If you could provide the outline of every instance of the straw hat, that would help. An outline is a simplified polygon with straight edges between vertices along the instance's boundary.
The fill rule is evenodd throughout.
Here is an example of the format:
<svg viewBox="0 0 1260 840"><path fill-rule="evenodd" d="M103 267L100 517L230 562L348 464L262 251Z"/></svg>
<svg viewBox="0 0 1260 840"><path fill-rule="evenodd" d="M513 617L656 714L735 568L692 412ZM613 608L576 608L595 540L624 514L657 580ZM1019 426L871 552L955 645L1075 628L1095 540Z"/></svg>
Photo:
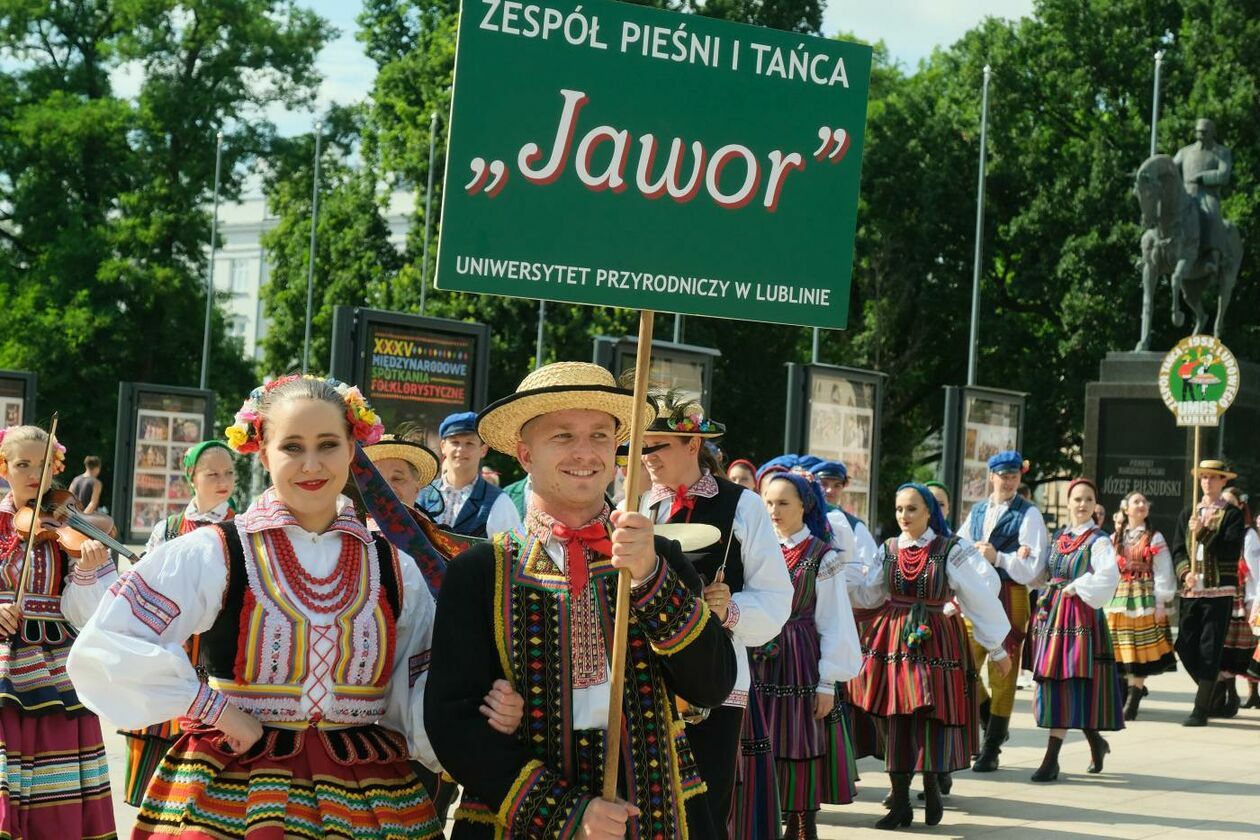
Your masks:
<svg viewBox="0 0 1260 840"><path fill-rule="evenodd" d="M631 434L631 416L634 402L632 390L620 388L609 371L597 364L577 362L556 362L535 370L522 380L515 393L492 403L481 412L478 418L477 431L484 442L497 451L515 456L521 428L529 421L547 413L573 409L597 410L610 414L617 422L617 441L626 442ZM647 401L641 414L642 422L646 425L655 418L655 408Z"/></svg>
<svg viewBox="0 0 1260 840"><path fill-rule="evenodd" d="M438 458L430 449L422 444L391 435L383 435L378 443L363 448L365 452L374 464L386 459L399 459L411 464L418 471L421 485L428 485L436 478L439 468Z"/></svg>
<svg viewBox="0 0 1260 840"><path fill-rule="evenodd" d="M1233 479L1238 477L1238 473L1230 470L1224 461L1215 459L1201 460L1195 472L1196 477L1207 475L1217 475L1225 477L1227 479Z"/></svg>

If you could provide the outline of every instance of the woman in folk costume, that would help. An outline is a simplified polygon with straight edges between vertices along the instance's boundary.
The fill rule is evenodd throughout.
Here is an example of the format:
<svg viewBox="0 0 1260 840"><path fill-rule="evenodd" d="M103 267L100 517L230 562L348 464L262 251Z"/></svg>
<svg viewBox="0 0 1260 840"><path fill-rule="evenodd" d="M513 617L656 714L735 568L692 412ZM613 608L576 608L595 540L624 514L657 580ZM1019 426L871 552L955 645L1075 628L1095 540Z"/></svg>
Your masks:
<svg viewBox="0 0 1260 840"><path fill-rule="evenodd" d="M3 768L0 786L0 837L31 840L115 837L115 828L102 732L98 718L85 708L66 672L66 662L76 630L86 622L118 574L106 548L97 541L84 542L79 558L71 558L56 540L36 540L25 575L22 604L15 603L27 541L15 528L16 513L32 504L39 490L48 441L47 432L34 426L17 426L0 431L0 474L11 488L0 502L0 676L0 745L3 749ZM65 449L54 441L52 475L64 469Z"/></svg>
<svg viewBox="0 0 1260 840"><path fill-rule="evenodd" d="M822 804L849 804L853 799L857 774L850 734L844 683L856 676L861 666L861 652L847 590L842 557L833 547L824 497L816 483L799 475L775 474L767 483L765 502L794 587L791 614L777 639L753 651L753 701L764 712L776 767L779 808L786 816L786 837L790 840L817 840L816 814ZM745 835L752 837L774 837L779 827L777 818L770 833Z"/></svg>
<svg viewBox="0 0 1260 840"><path fill-rule="evenodd" d="M194 496L183 513L171 515L164 523L154 528L146 545L146 553L151 552L159 545L202 527L231 519L236 514L229 500L235 487L235 468L231 450L224 441L210 440L195 445L185 453L182 464L186 479L194 490ZM124 800L134 807L139 807L157 765L177 739L181 730L178 717L140 730L122 730L127 742L127 758L124 777ZM199 662L199 637L193 636L187 644L188 658L194 665Z"/></svg>
<svg viewBox="0 0 1260 840"><path fill-rule="evenodd" d="M1254 518L1244 537L1244 553L1243 564L1249 573L1246 582L1246 594L1250 603L1249 623L1252 634L1260 637L1260 535ZM1242 708L1260 708L1260 697L1257 693L1257 686L1260 682L1260 645L1258 645L1248 666L1247 677L1251 687L1251 695Z"/></svg>
<svg viewBox="0 0 1260 840"><path fill-rule="evenodd" d="M1031 780L1045 783L1059 778L1058 755L1068 729L1082 729L1091 747L1090 773L1100 773L1110 747L1099 732L1124 729L1121 707L1123 699L1111 636L1103 611L1115 595L1119 579L1115 550L1108 536L1094 523L1097 489L1090 479L1078 478L1070 483L1068 493L1069 526L1059 530L1043 554L1001 558L1011 578L1021 583L1045 582L1034 615L1033 628L1035 696L1034 711L1038 727L1051 729L1046 754Z"/></svg>
<svg viewBox="0 0 1260 840"><path fill-rule="evenodd" d="M975 639L985 648L1000 671L1012 664L1002 644L1011 627L996 593L995 575L977 562L975 549L950 531L933 494L921 484L903 484L896 493L896 518L902 534L884 543L880 560L855 604L880 608L863 642L863 668L852 684L852 702L881 719L886 733L885 762L893 785L889 813L876 824L884 830L909 825L914 817L908 793L912 774L922 772L927 824L938 824L943 812L937 775L967 768L976 744L974 670L964 622L956 615L946 615L945 606L955 597L972 622Z"/></svg>
<svg viewBox="0 0 1260 840"><path fill-rule="evenodd" d="M194 496L184 511L169 517L152 531L146 545L146 554L161 544L205 525L226 521L235 515L230 499L235 489L236 471L230 447L224 441L208 440L191 447L183 457L182 466L186 479L193 490Z"/></svg>
<svg viewBox="0 0 1260 840"><path fill-rule="evenodd" d="M90 708L135 729L181 715L185 731L161 762L144 798L133 837L176 836L193 840L286 837L425 838L441 836L429 798L406 760L413 755L436 767L421 720L434 603L416 563L370 532L339 496L349 476L356 441L369 444L379 438L381 425L358 391L334 380L289 375L254 390L226 434L236 452L257 452L274 485L238 517L161 545L114 585L74 647L68 669ZM201 634L201 659L209 678L203 683L189 661L183 646L192 634Z"/></svg>
<svg viewBox="0 0 1260 840"><path fill-rule="evenodd" d="M1236 677L1242 677L1251 684L1251 696L1248 701L1249 708L1256 698L1256 684L1247 672L1257 650L1257 639L1252 633L1250 619L1256 596L1256 577L1260 570L1260 551L1256 551L1255 524L1251 511L1237 487L1225 487L1222 496L1228 503L1242 512L1245 530L1243 549L1238 565L1239 584L1235 595L1221 660L1221 688L1213 703L1213 714L1231 718L1235 716L1241 704L1236 685Z"/></svg>
<svg viewBox="0 0 1260 840"><path fill-rule="evenodd" d="M1149 502L1142 492L1133 491L1123 498L1116 516L1116 530L1112 538L1117 557L1120 579L1115 595L1104 609L1109 629L1114 641L1117 667L1128 679L1128 692L1124 710L1124 720L1136 720L1141 699L1146 693L1144 682L1148 676L1177 670L1166 606L1176 594L1171 552L1162 534L1148 527Z"/></svg>

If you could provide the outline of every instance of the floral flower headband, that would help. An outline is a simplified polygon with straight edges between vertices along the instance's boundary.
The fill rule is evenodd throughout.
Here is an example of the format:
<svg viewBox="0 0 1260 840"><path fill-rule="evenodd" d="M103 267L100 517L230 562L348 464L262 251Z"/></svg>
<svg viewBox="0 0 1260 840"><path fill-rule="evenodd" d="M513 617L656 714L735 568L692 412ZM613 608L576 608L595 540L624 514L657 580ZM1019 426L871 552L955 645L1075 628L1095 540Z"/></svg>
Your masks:
<svg viewBox="0 0 1260 840"><path fill-rule="evenodd" d="M265 395L285 384L300 379L323 381L331 385L342 398L346 408L346 417L351 426L353 437L365 447L379 442L384 430L383 425L358 388L335 379L307 375L294 374L278 378L253 390L235 415L235 422L224 430L229 447L237 453L246 454L260 451L262 439L262 419L260 407Z"/></svg>
<svg viewBox="0 0 1260 840"><path fill-rule="evenodd" d="M51 475L57 475L63 472L66 468L66 447L53 436L53 464L51 470ZM2 445L7 434L20 427L15 426L11 426L6 428L0 429L0 445ZM1 451L0 454L0 464L7 465L7 459Z"/></svg>

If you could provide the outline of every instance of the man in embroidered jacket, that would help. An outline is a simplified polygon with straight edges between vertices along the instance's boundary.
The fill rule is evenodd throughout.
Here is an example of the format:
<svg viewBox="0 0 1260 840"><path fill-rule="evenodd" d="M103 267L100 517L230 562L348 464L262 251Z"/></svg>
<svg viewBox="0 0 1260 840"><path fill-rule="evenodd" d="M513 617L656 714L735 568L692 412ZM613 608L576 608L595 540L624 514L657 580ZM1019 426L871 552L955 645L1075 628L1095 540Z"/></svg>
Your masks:
<svg viewBox="0 0 1260 840"><path fill-rule="evenodd" d="M530 513L524 526L471 549L451 563L439 598L425 706L426 728L444 768L466 789L452 838L634 838L706 840L715 836L675 705L675 695L704 707L721 704L735 683L735 657L718 620L698 596L702 584L676 543L654 536L651 521L636 512L609 512L602 492L614 476L616 443L628 424L627 418L588 408L549 410L543 401L510 432L516 455L531 478ZM625 668L624 715L617 803L600 800L611 666ZM515 736L487 732L480 711L486 685L504 676L527 698L525 719ZM629 568L633 582L628 660L610 664L616 584L619 567ZM520 391L483 411L479 425L483 433L497 406L522 395ZM605 372L608 393L623 393ZM566 405L589 399L589 388ZM548 399L556 398L556 388L545 389Z"/></svg>

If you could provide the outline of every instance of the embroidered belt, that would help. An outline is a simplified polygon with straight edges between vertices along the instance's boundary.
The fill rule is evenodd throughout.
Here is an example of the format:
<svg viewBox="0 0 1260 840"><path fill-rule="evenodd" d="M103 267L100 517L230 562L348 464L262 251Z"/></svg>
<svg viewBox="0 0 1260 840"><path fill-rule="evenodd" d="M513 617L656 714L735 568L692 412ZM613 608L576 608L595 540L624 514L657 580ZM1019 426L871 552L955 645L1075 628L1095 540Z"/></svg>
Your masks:
<svg viewBox="0 0 1260 840"><path fill-rule="evenodd" d="M892 597L889 601L889 605L901 609L907 609L922 608L923 611L934 613L942 613L948 601L925 601L907 598Z"/></svg>

